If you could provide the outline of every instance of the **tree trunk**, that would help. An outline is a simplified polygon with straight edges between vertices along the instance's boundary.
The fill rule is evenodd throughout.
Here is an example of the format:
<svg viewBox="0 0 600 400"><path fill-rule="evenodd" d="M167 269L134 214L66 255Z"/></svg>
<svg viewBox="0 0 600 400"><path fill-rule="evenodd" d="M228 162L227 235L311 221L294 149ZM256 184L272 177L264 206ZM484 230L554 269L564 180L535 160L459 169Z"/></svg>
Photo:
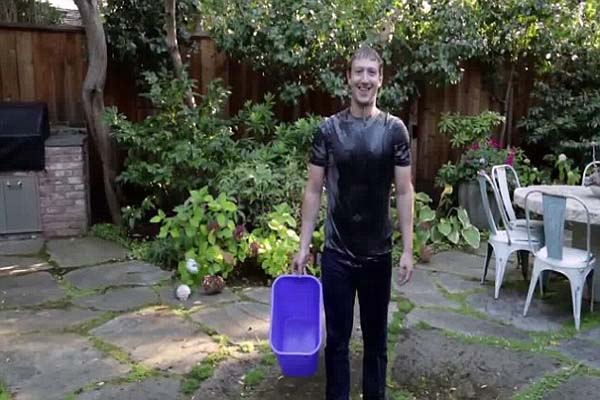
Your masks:
<svg viewBox="0 0 600 400"><path fill-rule="evenodd" d="M83 85L82 98L88 130L99 151L103 175L105 195L113 222L120 225L122 221L119 200L116 188L116 182L118 163L116 148L109 134L108 128L102 123L101 118L104 112L104 88L107 64L107 53L106 40L98 6L97 0L73 0L79 9L86 34L88 62L88 70Z"/></svg>
<svg viewBox="0 0 600 400"><path fill-rule="evenodd" d="M505 112L504 110L505 117L505 121L504 125L499 142L502 147L506 145L510 146L511 142L512 130L512 120L513 98L513 90L515 70L515 64L513 63L510 70L509 74L507 87L505 95L504 104Z"/></svg>
<svg viewBox="0 0 600 400"><path fill-rule="evenodd" d="M167 48L173 65L176 78L181 80L183 69L183 65L178 45L176 26L176 0L165 0L165 7L166 19L165 23L166 39ZM192 91L190 90L186 95L186 104L191 108L195 108L196 106Z"/></svg>

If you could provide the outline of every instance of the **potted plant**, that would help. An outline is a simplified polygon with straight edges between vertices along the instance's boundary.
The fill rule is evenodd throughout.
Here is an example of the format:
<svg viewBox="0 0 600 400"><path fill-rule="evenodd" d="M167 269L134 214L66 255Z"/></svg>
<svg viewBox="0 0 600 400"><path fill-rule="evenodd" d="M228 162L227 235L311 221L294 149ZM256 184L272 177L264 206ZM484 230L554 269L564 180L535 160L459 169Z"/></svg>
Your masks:
<svg viewBox="0 0 600 400"><path fill-rule="evenodd" d="M466 210L473 225L480 229L488 227L486 218L480 198L479 187L476 178L478 171L482 169L489 171L493 165L504 164L513 164L524 157L521 151L515 148L504 149L491 136L493 129L504 121L504 117L494 111L486 111L478 115L472 116L465 116L457 114L444 114L439 125L440 132L449 136L452 147L463 151L456 162L449 162L441 167L436 178L438 186L445 187L450 186L457 189L458 205Z"/></svg>

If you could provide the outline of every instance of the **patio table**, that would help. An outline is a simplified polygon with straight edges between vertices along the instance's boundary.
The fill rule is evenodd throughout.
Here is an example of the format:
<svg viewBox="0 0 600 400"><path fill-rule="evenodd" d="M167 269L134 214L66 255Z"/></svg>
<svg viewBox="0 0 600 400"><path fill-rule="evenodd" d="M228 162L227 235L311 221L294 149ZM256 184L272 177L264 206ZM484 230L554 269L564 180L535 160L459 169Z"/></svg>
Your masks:
<svg viewBox="0 0 600 400"><path fill-rule="evenodd" d="M571 195L580 198L587 207L589 212L591 229L590 246L590 251L600 260L600 197L594 196L589 188L581 186L567 185L536 185L532 186L517 188L514 192L514 203L519 207L524 208L524 201L526 194L533 190L539 190L550 194ZM586 225L587 221L584 209L579 203L569 199L566 206L565 219L573 223L573 246L577 248L586 249ZM534 193L528 199L528 206L529 210L539 215L543 215L542 197L540 193ZM600 301L600 273L594 273L595 290L594 291L595 301ZM600 264L596 263L596 266L600 272Z"/></svg>

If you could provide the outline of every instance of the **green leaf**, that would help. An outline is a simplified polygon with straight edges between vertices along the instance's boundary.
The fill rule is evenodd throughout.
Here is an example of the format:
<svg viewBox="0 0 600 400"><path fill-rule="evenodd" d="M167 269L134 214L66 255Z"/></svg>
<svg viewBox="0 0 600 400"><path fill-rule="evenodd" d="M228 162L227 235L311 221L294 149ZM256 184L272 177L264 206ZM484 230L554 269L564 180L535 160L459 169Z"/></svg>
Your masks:
<svg viewBox="0 0 600 400"><path fill-rule="evenodd" d="M448 220L444 219L443 218L437 226L437 228L442 235L444 236L448 236L450 233L452 229L451 223Z"/></svg>
<svg viewBox="0 0 600 400"><path fill-rule="evenodd" d="M457 210L457 214L458 218L464 227L470 225L470 220L467 211L463 208L458 208Z"/></svg>
<svg viewBox="0 0 600 400"><path fill-rule="evenodd" d="M429 222L434 220L435 218L435 213L429 206L425 206L419 211L418 220L420 222Z"/></svg>
<svg viewBox="0 0 600 400"><path fill-rule="evenodd" d="M459 232L456 230L452 230L449 235L447 235L448 240L454 244L458 244L460 237Z"/></svg>
<svg viewBox="0 0 600 400"><path fill-rule="evenodd" d="M426 204L431 202L432 200L426 193L422 192L419 192L415 194L415 200L419 202L426 203Z"/></svg>
<svg viewBox="0 0 600 400"><path fill-rule="evenodd" d="M217 222L220 227L225 227L227 221L226 220L225 216L222 214L217 214L216 218Z"/></svg>
<svg viewBox="0 0 600 400"><path fill-rule="evenodd" d="M475 227L473 226L469 226L461 231L461 234L467 243L467 244L473 248L478 248L480 244L480 234L479 230Z"/></svg>

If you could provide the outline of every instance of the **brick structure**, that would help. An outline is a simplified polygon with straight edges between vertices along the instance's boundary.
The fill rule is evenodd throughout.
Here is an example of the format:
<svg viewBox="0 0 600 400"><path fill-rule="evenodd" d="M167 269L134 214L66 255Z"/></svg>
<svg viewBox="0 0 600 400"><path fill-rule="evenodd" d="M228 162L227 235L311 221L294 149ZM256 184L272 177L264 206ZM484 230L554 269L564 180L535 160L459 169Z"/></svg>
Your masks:
<svg viewBox="0 0 600 400"><path fill-rule="evenodd" d="M46 170L39 173L40 212L42 229L45 236L69 236L86 234L89 226L90 216L88 179L87 150L86 136L82 135L58 135L49 137L45 145L45 166Z"/></svg>
<svg viewBox="0 0 600 400"><path fill-rule="evenodd" d="M39 210L39 226L44 237L72 236L85 235L89 229L90 211L87 148L86 136L79 134L62 134L50 136L45 143L45 171L18 171L7 173L1 175L17 178L27 176L36 178Z"/></svg>

